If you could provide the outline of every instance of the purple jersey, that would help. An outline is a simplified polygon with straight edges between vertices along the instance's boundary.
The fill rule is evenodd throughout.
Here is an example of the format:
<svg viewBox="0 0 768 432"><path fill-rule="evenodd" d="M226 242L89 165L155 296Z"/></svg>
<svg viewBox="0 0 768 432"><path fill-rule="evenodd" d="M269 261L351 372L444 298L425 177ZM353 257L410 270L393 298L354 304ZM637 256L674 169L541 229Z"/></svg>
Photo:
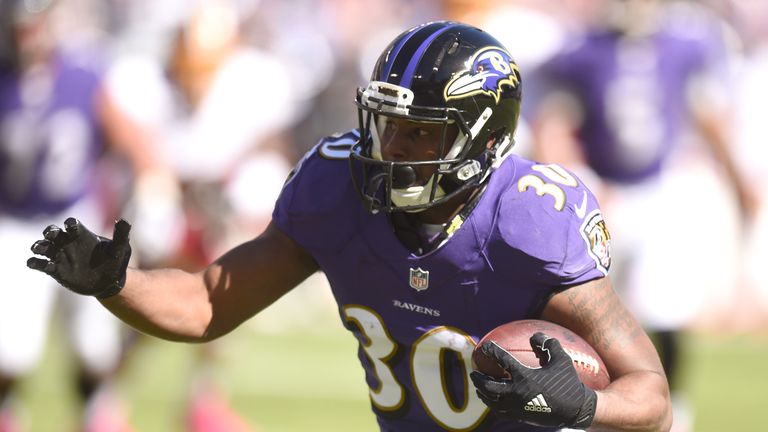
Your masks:
<svg viewBox="0 0 768 432"><path fill-rule="evenodd" d="M59 56L53 61L50 75L37 77L31 73L22 80L17 73L0 70L0 212L20 217L55 214L67 208L87 193L93 182L92 176L97 155L101 152L102 140L95 112L95 98L100 79L96 68L88 60Z"/></svg>
<svg viewBox="0 0 768 432"><path fill-rule="evenodd" d="M305 156L284 188L272 216L277 226L312 254L331 284L343 323L360 342L359 357L366 374L372 405L382 430L404 431L459 430L541 430L534 427L495 419L476 395L468 375L471 370L471 351L481 336L502 323L537 316L551 293L606 275L609 264L609 236L594 197L572 174L555 165L539 165L512 155L495 171L477 205L460 225L453 226L453 235L436 249L420 257L404 247L395 236L387 214L366 212L355 191L349 171L347 154L357 138L357 130L323 140Z"/></svg>
<svg viewBox="0 0 768 432"><path fill-rule="evenodd" d="M687 122L687 85L692 77L708 69L708 57L710 48L703 40L683 35L679 32L660 30L656 35L645 39L625 38L616 32L594 31L544 64L538 73L551 86L563 88L575 97L582 109L583 121L578 136L588 163L599 176L618 182L633 183L658 174L678 139L681 129Z"/></svg>

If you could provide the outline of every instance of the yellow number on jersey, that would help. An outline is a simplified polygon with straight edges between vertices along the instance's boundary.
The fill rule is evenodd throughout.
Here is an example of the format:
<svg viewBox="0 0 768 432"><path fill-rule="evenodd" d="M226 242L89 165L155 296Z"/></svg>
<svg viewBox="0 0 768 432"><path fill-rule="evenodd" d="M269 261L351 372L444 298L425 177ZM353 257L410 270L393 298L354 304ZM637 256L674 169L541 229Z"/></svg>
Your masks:
<svg viewBox="0 0 768 432"><path fill-rule="evenodd" d="M445 429L453 431L473 430L485 418L489 411L476 395L469 378L471 370L471 354L475 344L471 336L458 329L444 326L440 326L426 332L412 345L409 359L413 386L424 409L431 418ZM405 402L405 390L395 377L391 366L391 362L396 353L397 345L390 336L381 317L371 309L360 305L348 305L343 308L343 313L347 321L354 323L360 331L360 344L371 362L379 382L377 386L371 386L369 393L372 401L377 408L387 411L398 410ZM457 407L447 393L445 372L442 367L443 357L450 351L459 359L464 371L463 405Z"/></svg>
<svg viewBox="0 0 768 432"><path fill-rule="evenodd" d="M538 196L549 195L554 198L554 206L556 210L562 211L565 205L566 199L565 193L559 185L574 187L578 186L578 180L559 165L553 164L544 165L538 164L532 166L532 170L538 172L552 182L545 182L539 175L529 174L520 178L518 182L518 192L524 192L529 188L533 188Z"/></svg>

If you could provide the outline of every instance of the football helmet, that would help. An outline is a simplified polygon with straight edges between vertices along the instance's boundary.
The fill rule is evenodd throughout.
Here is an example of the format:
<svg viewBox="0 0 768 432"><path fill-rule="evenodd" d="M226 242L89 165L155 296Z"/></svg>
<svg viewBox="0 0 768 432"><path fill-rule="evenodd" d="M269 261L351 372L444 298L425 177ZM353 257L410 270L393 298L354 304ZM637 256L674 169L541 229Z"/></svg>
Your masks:
<svg viewBox="0 0 768 432"><path fill-rule="evenodd" d="M483 183L509 152L518 120L521 100L521 77L518 67L509 53L497 40L482 30L465 24L449 21L438 21L423 24L405 31L393 40L380 56L367 86L356 91L360 137L350 153L350 167L355 186L363 202L372 212L395 211L418 212L442 203L463 192ZM382 159L380 134L387 117L403 118L411 121L443 124L443 131L438 153L440 159L421 161L391 161ZM415 166L431 165L435 171L427 181L417 179ZM454 141L445 143L449 128L458 128L458 135Z"/></svg>

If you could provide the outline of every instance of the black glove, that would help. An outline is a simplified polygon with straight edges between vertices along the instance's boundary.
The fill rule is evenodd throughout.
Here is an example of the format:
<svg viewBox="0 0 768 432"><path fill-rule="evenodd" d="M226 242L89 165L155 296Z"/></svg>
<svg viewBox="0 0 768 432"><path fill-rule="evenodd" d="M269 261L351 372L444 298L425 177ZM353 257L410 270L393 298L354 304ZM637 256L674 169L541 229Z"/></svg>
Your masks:
<svg viewBox="0 0 768 432"><path fill-rule="evenodd" d="M48 226L43 232L44 239L36 241L31 248L32 252L47 257L48 259L32 257L27 262L27 267L47 273L63 286L76 293L104 298L117 294L125 285L126 271L131 253L129 242L130 223L121 219L115 223L113 241L97 235L90 231L76 219L70 217L64 223L65 231L54 225Z"/></svg>
<svg viewBox="0 0 768 432"><path fill-rule="evenodd" d="M481 347L483 353L493 359L511 375L511 379L492 377L477 371L471 372L471 378L482 401L500 416L540 426L586 429L592 422L596 406L597 398L595 392L587 387L581 382L573 365L571 357L564 351L559 341L539 332L529 339L534 352L541 362L541 368L530 368L522 364L509 353L492 341L484 343Z"/></svg>

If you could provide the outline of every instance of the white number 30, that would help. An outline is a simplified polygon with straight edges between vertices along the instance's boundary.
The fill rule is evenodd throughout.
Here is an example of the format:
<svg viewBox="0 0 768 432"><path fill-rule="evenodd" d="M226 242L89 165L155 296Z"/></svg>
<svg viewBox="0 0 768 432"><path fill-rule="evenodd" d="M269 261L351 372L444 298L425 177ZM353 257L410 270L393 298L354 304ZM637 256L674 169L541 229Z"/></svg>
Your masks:
<svg viewBox="0 0 768 432"><path fill-rule="evenodd" d="M461 330L444 326L440 326L426 332L412 344L410 355L403 358L409 359L412 383L420 402L430 417L447 430L461 431L474 429L485 417L489 410L476 395L469 377L471 370L471 354L475 344L472 338ZM371 385L369 392L373 404L379 409L385 411L393 411L402 407L405 401L405 390L393 372L391 362L397 351L397 345L389 334L380 316L371 309L357 305L344 306L344 317L358 327L360 343L374 369L379 385ZM443 358L450 351L459 359L465 372L463 394L463 403L459 406L453 402L447 391L445 371L443 369Z"/></svg>
<svg viewBox="0 0 768 432"><path fill-rule="evenodd" d="M533 165L531 169L540 173L553 183L547 183L540 177L531 173L520 178L518 182L518 191L523 192L532 187L538 196L551 195L554 199L554 206L556 210L560 211L564 209L566 198L565 192L556 184L573 187L578 186L578 182L574 176L558 165L554 164L542 165Z"/></svg>

